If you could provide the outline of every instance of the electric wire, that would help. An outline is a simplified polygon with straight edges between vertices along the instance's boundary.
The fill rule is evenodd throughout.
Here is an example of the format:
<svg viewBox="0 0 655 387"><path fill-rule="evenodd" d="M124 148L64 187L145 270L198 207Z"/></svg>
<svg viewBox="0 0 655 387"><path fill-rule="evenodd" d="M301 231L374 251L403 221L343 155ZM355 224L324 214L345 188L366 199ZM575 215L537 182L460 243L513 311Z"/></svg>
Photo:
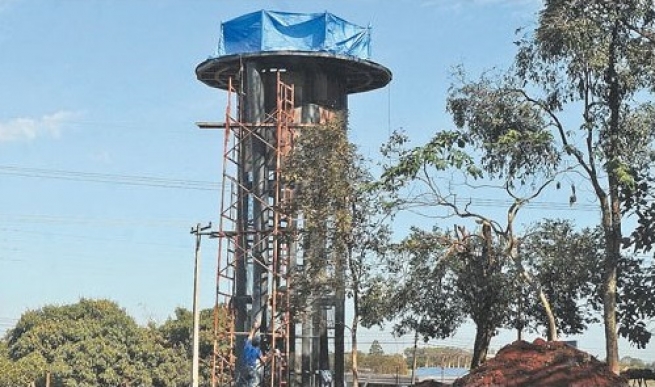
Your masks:
<svg viewBox="0 0 655 387"><path fill-rule="evenodd" d="M134 185L166 188L213 191L220 191L221 183L211 181L178 179L139 175L114 174L53 169L20 167L7 165L0 165L0 174L23 177L68 180L74 181L129 185ZM577 211L598 212L598 206L593 204L576 203L572 205L570 203L550 201L535 201L530 202L525 205L525 209L542 209L564 211ZM475 206L496 208L502 206L510 207L514 202L510 200L486 198L472 196L465 198L455 198L455 204L471 204Z"/></svg>
<svg viewBox="0 0 655 387"><path fill-rule="evenodd" d="M0 215L0 223L6 222L17 223L57 224L60 225L65 224L84 225L107 226L114 226L119 227L126 226L161 227L187 227L189 223L188 219L169 219L165 218L159 219L131 219L109 218L89 218L74 216L47 215L39 214L12 214L4 213Z"/></svg>
<svg viewBox="0 0 655 387"><path fill-rule="evenodd" d="M83 240L90 240L94 241L115 243L116 242L126 242L132 244L148 246L172 248L182 248L181 246L168 243L154 242L146 242L129 238L112 238L92 236L79 234L61 233L46 231L28 230L16 228L0 227L0 232L6 232L31 235L36 235L61 238L69 238Z"/></svg>
<svg viewBox="0 0 655 387"><path fill-rule="evenodd" d="M85 172L67 170L36 168L21 167L6 165L0 165L0 174L23 177L55 179L76 181L145 186L195 190L218 191L221 187L220 183L209 181L178 179L166 178L150 176L146 176Z"/></svg>

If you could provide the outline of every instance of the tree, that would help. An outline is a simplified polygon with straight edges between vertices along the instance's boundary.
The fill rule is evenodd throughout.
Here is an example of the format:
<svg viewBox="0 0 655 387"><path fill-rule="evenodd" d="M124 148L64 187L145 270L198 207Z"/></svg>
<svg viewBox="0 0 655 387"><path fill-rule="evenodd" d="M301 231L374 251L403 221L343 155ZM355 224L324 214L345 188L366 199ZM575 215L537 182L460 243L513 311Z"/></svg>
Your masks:
<svg viewBox="0 0 655 387"><path fill-rule="evenodd" d="M546 220L537 223L532 231L524 241L522 252L534 267L536 272L554 306L559 325L566 334L578 334L583 332L587 324L597 322L596 311L603 307L603 290L601 278L603 257L606 255L602 227L587 228L575 232L571 221L556 220ZM652 335L647 326L649 316L654 316L652 301L655 296L653 270L653 266L648 267L642 259L623 251L616 269L620 275L617 282L617 313L620 322L619 333L628 339L631 344L643 349L649 341Z"/></svg>
<svg viewBox="0 0 655 387"><path fill-rule="evenodd" d="M655 174L651 167L655 157L655 149L650 154L639 161L634 168L637 183L632 187L623 187L622 193L624 212L635 217L637 222L637 226L628 237L623 240L625 248L629 248L636 253L651 253L655 243ZM651 300L655 299L655 260L651 260L651 264L642 270L642 278L636 281L629 281L633 285L629 295L632 302L619 312L624 315L630 316L633 321L630 325L636 329L626 329L628 324L623 324L623 330L625 334L648 340L655 332L647 330L643 318L647 316L655 316L655 303ZM641 316L642 321L635 321L637 316Z"/></svg>
<svg viewBox="0 0 655 387"><path fill-rule="evenodd" d="M12 361L9 357L7 344L4 340L0 342L0 387L4 387L25 386L35 381L39 378L43 376L43 369L45 369L45 360L41 357L35 356L31 356L18 362Z"/></svg>
<svg viewBox="0 0 655 387"><path fill-rule="evenodd" d="M463 306L455 294L455 289L447 274L447 266L442 263L448 256L448 246L442 239L442 234L438 229L428 232L413 227L410 235L397 244L393 245L389 253L391 257L388 267L390 274L388 281L393 287L382 305L387 312L386 319L397 321L393 329L395 334L402 335L415 331L426 341L430 338L445 338L454 333L464 320Z"/></svg>
<svg viewBox="0 0 655 387"><path fill-rule="evenodd" d="M471 362L472 353L464 349L452 347L425 347L416 349L417 364L418 364L424 367L462 368ZM406 348L403 353L407 361L413 361L415 348Z"/></svg>
<svg viewBox="0 0 655 387"><path fill-rule="evenodd" d="M458 127L465 131L460 134L462 140L476 140L483 155L483 168L490 173L516 177L523 183L570 168L572 187L571 204L577 200L575 186L585 185L592 192L599 206L605 251L602 264L603 316L608 364L614 372L618 372L618 332L623 331L617 318L617 288L622 236L621 191L623 187L633 187L635 183L634 165L642 165L651 153L655 136L655 107L644 97L653 91L653 15L652 2L644 0L611 1L546 0L536 30L519 41L515 67L501 77L482 76L477 82L464 80L450 92L448 106ZM578 120L571 119L577 112Z"/></svg>
<svg viewBox="0 0 655 387"><path fill-rule="evenodd" d="M296 187L292 207L286 210L302 219L302 230L303 272L293 278L295 303L301 312L325 296L333 294L336 299L335 318L335 385L343 385L345 314L343 304L346 296L353 298L354 314L350 329L352 337L352 363L355 386L357 382L357 328L362 319L371 324L380 319L375 316L378 311L373 305L383 286L382 281L377 280L372 272L371 256L382 249L389 233L387 227L378 220L379 196L367 189L372 179L354 145L348 141L345 117L336 117L325 124L304 128L296 140L294 148L285 162L283 176L289 184ZM325 361L327 361L327 333L323 328L325 344Z"/></svg>
<svg viewBox="0 0 655 387"><path fill-rule="evenodd" d="M411 148L407 146L408 138L401 133L395 133L381 152L392 162L385 166L379 185L395 196L391 206L402 211L418 207L431 208L441 211L430 215L440 219L454 217L464 220L474 220L481 226L483 238L488 241L496 240L500 247L500 254L513 262L519 275L530 287L542 306L547 320L549 341L557 338L557 329L549 302L540 284L525 268L518 251L520 237L515 225L520 210L537 197L550 185L555 182L556 173L550 173L543 165L549 166L558 159L553 146L547 143L550 138L549 134L537 133L544 121L537 115L533 114L514 100L491 95L483 89L491 85L490 80L483 78L482 85L464 85L461 90L454 89L448 101L457 126L464 129L438 132L424 145ZM486 215L483 210L470 200L461 199L480 190L487 191L496 189L506 194L510 201L505 216ZM526 133L520 134L513 129L507 134L502 133L503 128L487 128L488 125L497 125L503 115ZM438 181L448 175L445 186ZM456 183L455 178L458 174L463 183ZM471 180L484 180L476 186ZM537 175L544 178L540 181L535 180Z"/></svg>
<svg viewBox="0 0 655 387"><path fill-rule="evenodd" d="M167 319L161 326L157 327L164 341L164 345L171 350L180 351L185 354L185 360L190 362L192 358L192 345L193 313L185 308L177 307L174 312L174 316ZM200 311L200 325L199 356L201 363L205 365L200 368L201 374L201 384L209 385L211 378L211 369L214 340L213 313L213 309L205 309ZM226 321L225 317L217 319L222 322ZM229 344L226 343L219 343L220 346L225 346ZM225 311L219 307L218 311ZM224 327L219 327L219 329L227 329Z"/></svg>
<svg viewBox="0 0 655 387"><path fill-rule="evenodd" d="M640 0L613 2L596 0L587 2L571 1L547 1L534 36L521 42L518 58L518 76L541 91L541 96L530 97L527 87L520 89L525 101L540 111L554 128L561 146L562 154L579 166L579 170L586 178L598 201L606 249L602 267L603 305L607 361L614 372L618 372L618 350L617 335L621 328L617 316L617 289L622 235L621 199L619 193L623 187L633 187L636 181L631 167L641 162L652 151L654 110L652 103L646 102L643 95L652 92L653 74L649 65L653 58L653 11L651 2ZM578 131L569 129L562 117L567 108L579 108L581 124ZM581 141L576 140L577 133L581 135Z"/></svg>
<svg viewBox="0 0 655 387"><path fill-rule="evenodd" d="M577 232L572 220L546 219L532 225L521 242L520 252L527 264L535 273L553 307L554 313L559 329L567 335L582 333L590 323L598 322L596 310L599 310L598 299L602 258L604 254L604 247L602 241L602 230L598 228L585 228ZM538 317L542 314L540 308L531 310L527 307L523 316L537 316L535 322L537 327L542 319Z"/></svg>
<svg viewBox="0 0 655 387"><path fill-rule="evenodd" d="M184 383L189 379L190 371L182 352L165 348L162 338L155 329L139 327L117 304L107 300L97 300L81 299L78 303L64 306L47 306L24 313L16 325L7 335L7 351L9 359L28 375L29 381L41 386L45 381L46 373L50 374L53 386L113 386L150 385L158 387L171 387Z"/></svg>
<svg viewBox="0 0 655 387"><path fill-rule="evenodd" d="M355 190L351 202L352 227L348 243L347 265L348 269L348 296L353 302L353 313L351 325L351 360L353 376L353 387L358 387L357 368L357 334L359 325L370 327L376 324L380 325L387 310L385 299L389 294L389 285L376 267L380 264L378 257L383 256L389 243L391 233L389 228L380 216L383 208L383 194L370 189L372 178L368 172L362 167L364 161L360 159L356 162L358 172L354 177Z"/></svg>
<svg viewBox="0 0 655 387"><path fill-rule="evenodd" d="M498 250L491 239L471 234L460 228L457 238L436 228L429 232L413 228L409 236L396 246L396 267L407 266L392 279L400 285L391 299L396 306L389 318L400 319L394 330L399 334L403 334L411 330L415 331L425 339L433 337L448 337L468 318L472 319L476 326L476 335L470 367L475 368L484 362L491 339L499 328L507 322L506 310L513 299L509 291L511 279L507 271L506 257L498 254Z"/></svg>
<svg viewBox="0 0 655 387"><path fill-rule="evenodd" d="M369 351L369 355L384 355L384 351L381 345L378 340L374 340L371 345Z"/></svg>
<svg viewBox="0 0 655 387"><path fill-rule="evenodd" d="M451 264L451 269L455 278L456 295L462 300L465 313L472 319L476 326L476 334L470 368L475 369L485 361L491 340L499 328L507 323L507 311L514 298L511 292L512 277L507 269L507 257L497 253L498 249L493 247L493 241L487 237L480 240L467 240L457 253Z"/></svg>
<svg viewBox="0 0 655 387"><path fill-rule="evenodd" d="M403 356L399 354L369 354L361 353L356 357L359 358L361 368L369 373L378 374L389 374L406 375L408 372L408 367ZM346 360L348 362L352 359L352 355ZM351 366L349 363L346 365Z"/></svg>

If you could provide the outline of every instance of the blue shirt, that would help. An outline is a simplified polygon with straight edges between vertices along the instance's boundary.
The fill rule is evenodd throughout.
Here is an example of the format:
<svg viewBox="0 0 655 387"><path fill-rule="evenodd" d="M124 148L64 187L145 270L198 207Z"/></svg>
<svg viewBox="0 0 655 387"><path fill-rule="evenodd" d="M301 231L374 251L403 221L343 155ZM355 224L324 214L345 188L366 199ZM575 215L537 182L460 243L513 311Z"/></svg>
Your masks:
<svg viewBox="0 0 655 387"><path fill-rule="evenodd" d="M253 346L251 340L247 339L244 346L244 353L243 353L245 365L255 368L257 360L258 360L262 353L259 347Z"/></svg>

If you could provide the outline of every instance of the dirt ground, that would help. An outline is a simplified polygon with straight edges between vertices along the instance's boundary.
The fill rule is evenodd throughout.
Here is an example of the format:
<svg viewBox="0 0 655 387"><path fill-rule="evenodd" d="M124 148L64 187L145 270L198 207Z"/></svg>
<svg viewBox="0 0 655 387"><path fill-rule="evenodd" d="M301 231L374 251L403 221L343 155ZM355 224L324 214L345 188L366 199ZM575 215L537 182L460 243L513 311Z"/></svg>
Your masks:
<svg viewBox="0 0 655 387"><path fill-rule="evenodd" d="M587 353L576 349L562 342L546 342L540 338L531 343L524 341L517 341L501 349L494 358L490 359L484 364L464 377L458 379L453 383L453 387L603 387L626 387L630 385L627 380L611 372L606 365Z"/></svg>

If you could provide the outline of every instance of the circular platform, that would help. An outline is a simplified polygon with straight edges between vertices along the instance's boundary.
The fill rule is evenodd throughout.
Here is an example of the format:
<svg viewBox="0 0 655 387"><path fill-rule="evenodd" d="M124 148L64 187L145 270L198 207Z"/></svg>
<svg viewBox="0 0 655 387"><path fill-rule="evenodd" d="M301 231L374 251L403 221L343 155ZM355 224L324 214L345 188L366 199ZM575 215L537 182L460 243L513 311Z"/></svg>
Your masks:
<svg viewBox="0 0 655 387"><path fill-rule="evenodd" d="M392 77L391 71L387 68L374 62L353 57L322 52L290 51L266 51L260 52L223 56L209 59L199 64L196 68L197 79L209 86L227 90L229 77L236 78L243 62L253 60L264 67L291 69L304 66L318 66L345 77L346 92L349 94L368 91L383 87L391 81Z"/></svg>

